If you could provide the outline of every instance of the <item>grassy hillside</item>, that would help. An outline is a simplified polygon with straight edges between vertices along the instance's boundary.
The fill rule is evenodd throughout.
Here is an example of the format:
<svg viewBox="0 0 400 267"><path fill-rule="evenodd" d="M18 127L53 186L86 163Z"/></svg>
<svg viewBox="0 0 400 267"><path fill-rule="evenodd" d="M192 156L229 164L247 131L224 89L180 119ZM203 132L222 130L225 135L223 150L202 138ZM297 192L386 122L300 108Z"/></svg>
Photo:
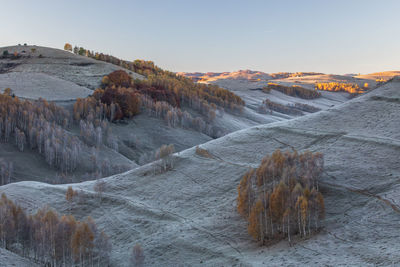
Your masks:
<svg viewBox="0 0 400 267"><path fill-rule="evenodd" d="M35 140L37 126L33 127L34 118L28 124L18 125L18 130L23 132L19 144L24 144L24 149L19 149L13 127L6 143L0 144L0 154L12 168L11 181L31 180L58 183L78 182L106 176L130 169L153 160L158 148L165 144L173 144L178 151L194 146L234 131L261 124L284 120L323 109L347 100L339 95L307 100L273 91L266 95L261 92L226 89L214 85L198 84L189 79L158 68L153 62L138 60L129 62L107 55L79 51L75 54L57 49L33 46L15 46L0 49L0 67L3 74L0 74L0 85L11 88L10 95L32 100L43 97L55 103L65 115L59 121L68 120L67 125L58 125L60 131L69 136L79 138L80 156L76 158L77 166L67 172L61 169L59 164L54 164L52 153L40 152ZM63 139L59 134L57 138L48 138L51 142L56 143ZM51 136L52 131L46 130L47 136ZM54 151L57 146L51 145L52 149L46 151ZM274 105L264 105L267 100ZM4 51L10 51L7 56L3 55ZM68 149L74 149L66 142ZM21 105L21 109L26 109L26 105Z"/></svg>
<svg viewBox="0 0 400 267"><path fill-rule="evenodd" d="M195 147L174 155L175 161L173 169L164 173L154 173L154 168L161 162L155 162L119 175L104 179L106 187L101 200L96 195L93 181L71 185L80 192L83 200L75 203L71 211L78 219L91 215L100 228L110 234L113 247L111 259L113 265L122 266L127 265L131 247L137 243L141 244L146 255L145 264L150 266L183 264L188 265L277 265L283 263L289 265L389 265L399 263L397 223L399 219L399 193L396 184L400 171L397 162L400 143L399 98L400 81L396 80L341 105L317 113L292 120L254 127L233 133L199 146L208 153L196 153ZM320 182L320 189L325 199L326 217L323 231L308 240L296 239L291 247L285 240L266 249L258 247L246 232L246 224L236 212L237 186L243 174L251 168L256 168L263 157L278 149L286 150L322 152L325 159L325 169ZM53 186L40 183L24 182L7 185L0 188L0 192L7 192L10 199L18 200L26 209L34 211L46 203L64 214L70 208L64 197L68 185Z"/></svg>

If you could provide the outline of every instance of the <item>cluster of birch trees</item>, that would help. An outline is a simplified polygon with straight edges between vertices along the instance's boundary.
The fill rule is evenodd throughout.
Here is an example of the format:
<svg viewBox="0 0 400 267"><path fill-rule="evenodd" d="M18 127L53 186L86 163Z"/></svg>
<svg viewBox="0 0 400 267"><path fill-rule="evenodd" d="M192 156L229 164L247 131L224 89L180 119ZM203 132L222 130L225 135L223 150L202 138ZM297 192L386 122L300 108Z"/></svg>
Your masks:
<svg viewBox="0 0 400 267"><path fill-rule="evenodd" d="M88 113L84 119L80 117L72 118L70 114L66 109L57 106L53 103L48 103L45 99L41 99L34 101L20 100L5 93L0 95L0 141L14 143L21 152L27 149L35 150L42 155L49 166L57 169L64 173L71 173L76 170L79 164L81 151L88 146L98 148L103 144L117 151L118 151L118 139L113 135L106 116L107 108L101 105L93 107L80 100L77 105L82 108L83 112ZM93 171L96 175L96 177L100 174L112 174L121 169L126 170L126 166L112 166L104 162L96 161ZM9 183L12 171L12 163L2 164L0 164L1 176L1 184ZM79 123L80 129L80 136L73 135L67 130L73 123ZM92 101L88 98L88 102ZM106 111L102 112L104 108Z"/></svg>
<svg viewBox="0 0 400 267"><path fill-rule="evenodd" d="M319 153L314 153L307 151L303 153L293 152L283 152L277 150L271 155L267 155L262 161L260 166L256 169L249 170L242 178L238 187L237 210L248 222L248 232L254 239L259 241L264 244L271 240L281 239L287 237L290 243L292 235L309 236L313 231L318 230L321 225L321 221L324 217L324 200L322 195L319 191L318 181L323 171L323 155Z"/></svg>
<svg viewBox="0 0 400 267"><path fill-rule="evenodd" d="M155 101L146 95L141 95L141 99L142 109L150 116L158 118L164 119L170 127L181 127L187 129L193 129L199 132L205 133L207 135L216 138L223 136L225 132L221 128L211 124L212 120L214 120L216 114L213 110L211 117L205 121L201 116L193 117L188 111L183 111L179 108L175 108L168 103L164 101Z"/></svg>
<svg viewBox="0 0 400 267"><path fill-rule="evenodd" d="M83 221L77 221L72 215L60 216L52 210L47 208L40 209L34 215L28 215L20 206L16 205L3 194L0 200L0 246L5 249L10 250L24 257L28 258L45 266L108 266L111 249L111 244L107 235L98 229L94 221L89 217Z"/></svg>
<svg viewBox="0 0 400 267"><path fill-rule="evenodd" d="M21 101L16 97L12 97L7 94L0 94L0 139L6 142L10 142L13 138L17 147L20 151L24 151L28 147L31 149L37 149L38 152L43 155L47 163L52 167L58 168L63 172L72 172L77 167L78 159L82 144L78 137L71 135L64 129L70 125L71 119L68 111L42 99L35 101L29 101L27 100Z"/></svg>
<svg viewBox="0 0 400 267"><path fill-rule="evenodd" d="M96 121L94 125L90 120L80 120L80 135L86 144L92 147L100 147L104 144L109 147L118 152L118 140L116 136L112 134L112 131L107 121Z"/></svg>

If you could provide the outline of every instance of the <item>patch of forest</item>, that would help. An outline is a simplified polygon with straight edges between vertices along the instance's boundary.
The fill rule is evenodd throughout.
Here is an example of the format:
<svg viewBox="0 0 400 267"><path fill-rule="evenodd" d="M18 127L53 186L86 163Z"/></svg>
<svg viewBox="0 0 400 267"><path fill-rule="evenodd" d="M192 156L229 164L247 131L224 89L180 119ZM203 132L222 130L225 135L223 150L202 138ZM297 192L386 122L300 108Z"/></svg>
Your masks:
<svg viewBox="0 0 400 267"><path fill-rule="evenodd" d="M147 93L155 96L159 96L164 94L172 96L184 104L189 104L197 98L201 101L207 101L209 105L214 104L229 110L235 110L240 111L244 105L244 101L238 96L228 90L219 87L215 85L199 84L194 82L190 79L172 72L164 70L155 65L153 61L137 60L132 62L120 59L113 56L88 50L82 47L78 48L76 45L73 49L69 43L64 46L65 50L73 52L77 54L113 64L142 75L146 76L147 80L136 84L136 88ZM179 102L169 102L172 106L179 105ZM116 83L117 86L121 85L127 87L128 84L120 84ZM168 100L173 100L169 96Z"/></svg>
<svg viewBox="0 0 400 267"><path fill-rule="evenodd" d="M318 90L325 91L342 92L346 92L352 94L360 94L365 92L369 87L368 83L365 83L363 87L361 87L357 84L347 83L330 82L328 83L316 83L315 85L315 89Z"/></svg>
<svg viewBox="0 0 400 267"><path fill-rule="evenodd" d="M11 89L6 89L4 93L0 95L0 141L13 144L22 152L26 150L31 150L36 152L42 156L49 167L58 170L63 174L73 173L78 167L82 158L82 150L90 151L90 160L93 164L90 176L99 177L107 176L127 170L127 166L121 165L112 165L107 158L100 159L99 154L99 148L104 145L118 151L118 143L116 138L112 133L108 121L100 117L91 117L84 119L75 120L68 110L55 104L42 99L32 101L28 100L20 100L18 97L11 95ZM1 160L0 165L0 185L11 182L11 177L14 167L12 162ZM73 135L69 130L74 124L80 126L80 135Z"/></svg>
<svg viewBox="0 0 400 267"><path fill-rule="evenodd" d="M265 156L257 169L252 169L245 173L240 182L238 188L237 209L239 213L248 223L248 233L256 240L264 244L274 241L286 238L291 242L292 236L297 235L305 237L310 235L321 227L321 221L324 217L325 212L324 203L324 199L319 189L319 182L323 169L324 164L323 155L319 153L314 153L307 151L303 153L293 152L283 152L277 150L271 155Z"/></svg>
<svg viewBox="0 0 400 267"><path fill-rule="evenodd" d="M2 194L0 201L0 246L16 253L35 262L39 263L43 266L74 266L78 265L85 266L108 266L110 253L112 247L109 238L104 232L99 230L94 220L89 217L83 221L78 221L71 215L65 215L61 216L51 209L47 208L40 209L34 214L28 214L19 206Z"/></svg>
<svg viewBox="0 0 400 267"><path fill-rule="evenodd" d="M267 99L262 102L262 103L258 108L258 112L264 114L268 113L268 110L271 114L274 111L285 114L299 116L304 114L303 111L305 112L314 113L320 111L320 109L311 105L301 103L287 104L286 105L271 101L271 100Z"/></svg>
<svg viewBox="0 0 400 267"><path fill-rule="evenodd" d="M313 99L318 98L322 95L321 94L320 92L314 90L310 90L303 87L297 85L287 86L275 83L268 83L268 85L262 89L264 90L262 91L269 93L272 89L288 95L305 99Z"/></svg>
<svg viewBox="0 0 400 267"><path fill-rule="evenodd" d="M95 90L93 94L86 98L77 100L74 106L74 118L77 122L82 119L92 121L98 119L112 122L124 119L129 119L142 112L154 117L163 119L170 127L180 127L188 129L192 129L206 134L214 138L222 136L225 132L219 127L212 124L217 114L223 114L224 109L213 103L209 104L207 100L202 100L194 94L187 97L181 97L172 91L165 90L160 82L159 87L150 86L154 82L149 79L144 81L135 80L123 70L117 70L102 78L102 87ZM182 109L182 105L198 112L201 116L196 117L187 111Z"/></svg>

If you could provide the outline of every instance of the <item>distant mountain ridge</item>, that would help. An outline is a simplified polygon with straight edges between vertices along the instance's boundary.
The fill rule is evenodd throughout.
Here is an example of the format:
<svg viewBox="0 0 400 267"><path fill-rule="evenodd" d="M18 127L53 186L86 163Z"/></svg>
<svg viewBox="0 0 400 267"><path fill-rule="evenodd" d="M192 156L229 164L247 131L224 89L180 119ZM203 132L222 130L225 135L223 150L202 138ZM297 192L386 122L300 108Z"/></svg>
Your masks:
<svg viewBox="0 0 400 267"><path fill-rule="evenodd" d="M247 70L241 70L230 72L177 72L177 74L186 77L190 78L196 82L206 83L215 82L221 80L242 80L252 82L292 78L297 78L310 77L305 80L312 79L312 76L320 76L329 78L332 77L341 77L341 79L346 80L349 78L367 79L377 81L386 81L396 76L400 76L400 71L386 71L367 74L351 73L340 75L328 74L313 72L288 72L266 73L261 71Z"/></svg>
<svg viewBox="0 0 400 267"><path fill-rule="evenodd" d="M316 75L321 75L324 73L308 72L285 72L271 73L267 73L260 71L255 71L246 69L248 70L241 70L230 72L208 72L204 73L200 72L191 72L193 73L185 72L179 72L176 74L191 78L197 82L210 82L223 79L256 81L276 79L280 79L292 77L298 77Z"/></svg>

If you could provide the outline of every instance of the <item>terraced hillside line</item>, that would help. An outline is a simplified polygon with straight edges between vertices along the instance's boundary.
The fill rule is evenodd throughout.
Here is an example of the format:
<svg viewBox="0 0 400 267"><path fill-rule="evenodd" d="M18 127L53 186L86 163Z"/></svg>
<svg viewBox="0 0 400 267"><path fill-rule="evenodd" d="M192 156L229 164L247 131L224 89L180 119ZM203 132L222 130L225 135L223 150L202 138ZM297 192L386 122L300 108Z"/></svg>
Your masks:
<svg viewBox="0 0 400 267"><path fill-rule="evenodd" d="M284 133L288 133L305 136L306 137L316 137L316 138L328 136L337 137L339 137L347 135L348 133L344 131L339 131L335 132L331 131L327 131L316 129L309 129L297 127L283 126L277 126L270 129L274 129Z"/></svg>
<svg viewBox="0 0 400 267"><path fill-rule="evenodd" d="M385 146L399 150L400 150L400 140L396 139L378 136L365 136L358 134L357 136L355 135L346 135L342 137L349 140L355 140L361 142L375 144Z"/></svg>
<svg viewBox="0 0 400 267"><path fill-rule="evenodd" d="M311 251L318 254L319 255L323 255L327 256L331 258L334 256L332 255L331 255L324 253L321 252L310 248L300 244L295 244L298 246Z"/></svg>
<svg viewBox="0 0 400 267"><path fill-rule="evenodd" d="M400 149L400 140L386 137L379 136L373 135L375 136L366 136L359 134L355 135L344 132L337 132L327 131L312 129L313 130L296 127L283 127L279 126L270 129L283 130L295 134L301 134L308 137L315 137L319 140L313 141L301 149L306 149L318 143L319 141L328 140L335 137L339 139L342 138L349 140L354 140L362 142L371 143L393 147ZM283 142L281 143L288 146L292 146ZM328 137L332 137L327 139L324 138L330 136Z"/></svg>
<svg viewBox="0 0 400 267"><path fill-rule="evenodd" d="M181 216L160 208L150 206L142 202L136 201L123 197L116 195L103 192L102 195L102 202L107 199L110 201L120 203L121 206L127 206L138 212L138 213L149 214L149 216L153 216L161 220L178 221ZM96 192L91 191L82 189L82 192L93 197L98 197Z"/></svg>
<svg viewBox="0 0 400 267"><path fill-rule="evenodd" d="M336 138L335 142L340 139L343 135L343 133L338 133L336 134L327 134L320 136L319 136L308 144L303 147L302 149L307 149L317 144L322 142L326 142L332 139Z"/></svg>
<svg viewBox="0 0 400 267"><path fill-rule="evenodd" d="M182 174L194 182L194 183L199 184L195 179L186 173L177 170L177 172L181 173ZM239 249L236 248L227 241L225 241L228 245L236 251L242 256L242 254ZM232 240L230 241L236 243L228 236L224 235L220 233L215 233L223 237ZM207 234L212 235L212 233L202 228L195 228L206 232ZM186 219L184 220L189 220L194 223L195 222L191 219L186 218L182 216L178 215L179 216L182 218ZM222 191L224 190L211 185L210 186L217 190ZM222 193L223 194L233 189L229 188ZM203 208L205 208L204 205Z"/></svg>
<svg viewBox="0 0 400 267"><path fill-rule="evenodd" d="M135 209L139 208L143 208L143 210L150 213L151 211L155 215L160 217L162 220L165 214L171 219L176 222L186 224L201 232L205 233L218 241L226 244L239 254L241 257L243 256L240 250L234 246L228 241L225 239L233 240L228 236L224 235L221 233L217 233L211 232L199 226L191 219L165 209L157 208L148 205L141 202L134 201L130 199L116 195L112 194L104 193L103 191L102 195L102 199L108 198L109 200L119 202L132 207ZM86 190L81 190L88 195L91 195L97 197L97 193L92 191ZM101 206L100 208L105 212L104 208ZM161 213L155 213L156 210ZM219 237L225 238L223 240ZM115 219L119 220L116 216ZM111 224L115 226L115 223Z"/></svg>
<svg viewBox="0 0 400 267"><path fill-rule="evenodd" d="M274 140L274 141L286 146L291 148L293 152L296 151L295 147L291 145L281 141L276 138L272 137L269 138L273 140Z"/></svg>
<svg viewBox="0 0 400 267"><path fill-rule="evenodd" d="M295 134L299 134L308 137L312 137L317 138L301 148L297 148L294 146L269 135L264 136L276 142L290 148L294 151L298 151L310 148L312 146L322 141L327 140L325 141L335 138L339 139L341 137L347 133L345 132L333 132L321 131L305 129L297 128L277 126L270 129L272 130L276 130L282 132L290 133Z"/></svg>
<svg viewBox="0 0 400 267"><path fill-rule="evenodd" d="M399 206L380 196L372 193L364 189L356 189L326 182L319 181L320 184L324 184L329 186L338 187L345 189L352 192L375 198L390 206L394 211L400 214L400 208ZM340 138L345 134L342 132L336 133L334 132L329 133L319 137L310 144L305 146L303 149L306 149L319 142L325 140L336 137ZM225 160L219 157L208 151L213 158L224 163L241 167L254 168L254 166L247 165L234 163ZM285 145L295 150L295 148L289 144L283 142L273 137L268 137L275 141ZM348 136L348 138L354 138L358 140L366 141L362 138L359 138L351 136ZM331 177L334 177L325 171L323 172ZM382 139L383 138L375 137L378 139ZM297 127L292 129L298 129ZM371 140L376 142L376 140Z"/></svg>
<svg viewBox="0 0 400 267"><path fill-rule="evenodd" d="M388 205L396 212L400 214L400 207L397 205L393 203L387 199L383 198L380 196L372 193L366 190L358 189L353 191L370 197L373 197L383 202L387 205Z"/></svg>
<svg viewBox="0 0 400 267"><path fill-rule="evenodd" d="M227 193L232 190L236 190L236 188L230 188L222 189L213 185L209 184L208 186L209 186L216 190L221 191L221 195L225 195ZM190 175L186 173L181 171L175 170L176 171L181 174L188 178L192 181L198 185L202 185L201 184L197 182L195 178L194 178ZM207 209L204 205L200 205L202 208ZM236 197L233 198L236 199Z"/></svg>
<svg viewBox="0 0 400 267"><path fill-rule="evenodd" d="M371 99L369 100L379 101L383 101L389 103L395 103L400 104L400 98L393 98L381 96L373 96L369 98Z"/></svg>
<svg viewBox="0 0 400 267"><path fill-rule="evenodd" d="M325 182L320 181L319 183L322 185L325 185L340 188L344 189L351 192L360 194L366 196L375 198L387 205L391 207L395 212L400 214L400 207L387 199L384 198L378 195L372 193L365 189L362 189L352 188L341 185Z"/></svg>
<svg viewBox="0 0 400 267"><path fill-rule="evenodd" d="M22 63L8 63L4 64L0 64L0 74L3 74L11 72L12 70L21 64Z"/></svg>
<svg viewBox="0 0 400 267"><path fill-rule="evenodd" d="M227 161L216 155L207 150L211 157L205 159L217 160L230 165L247 168L254 168L259 165L253 165L255 166L244 164L235 163L228 161ZM285 146L290 147L293 151L297 151L295 147L280 140L274 137L268 136L265 137L268 138L272 140ZM203 159L204 159L206 158L199 156L198 156L195 152L195 157Z"/></svg>
<svg viewBox="0 0 400 267"><path fill-rule="evenodd" d="M326 231L328 234L339 240L350 243L355 243L351 241L350 240L344 239L340 237L339 238L336 234L329 231Z"/></svg>
<svg viewBox="0 0 400 267"><path fill-rule="evenodd" d="M212 157L213 158L206 158L207 159L212 160L216 160L225 163L229 165L245 168L254 168L254 166L250 166L250 165L236 163L228 161L225 160L220 157L215 155L210 152L209 152ZM205 158L197 155L195 155L195 157L203 159L205 159Z"/></svg>

